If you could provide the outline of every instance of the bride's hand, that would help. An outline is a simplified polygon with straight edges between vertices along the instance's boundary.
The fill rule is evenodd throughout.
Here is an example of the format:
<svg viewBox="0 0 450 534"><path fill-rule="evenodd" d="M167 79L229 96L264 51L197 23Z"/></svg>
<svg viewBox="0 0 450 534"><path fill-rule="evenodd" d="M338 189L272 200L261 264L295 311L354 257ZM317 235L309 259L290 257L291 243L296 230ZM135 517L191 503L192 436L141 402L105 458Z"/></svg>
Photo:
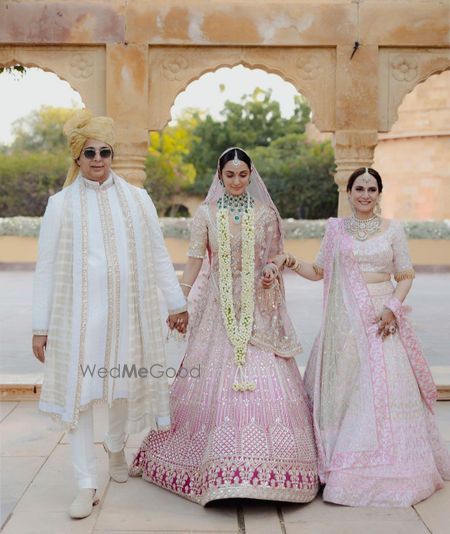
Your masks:
<svg viewBox="0 0 450 534"><path fill-rule="evenodd" d="M275 279L277 274L274 268L276 265L273 261L273 263L265 265L262 271L262 277L261 282L264 289L268 289L271 288Z"/></svg>

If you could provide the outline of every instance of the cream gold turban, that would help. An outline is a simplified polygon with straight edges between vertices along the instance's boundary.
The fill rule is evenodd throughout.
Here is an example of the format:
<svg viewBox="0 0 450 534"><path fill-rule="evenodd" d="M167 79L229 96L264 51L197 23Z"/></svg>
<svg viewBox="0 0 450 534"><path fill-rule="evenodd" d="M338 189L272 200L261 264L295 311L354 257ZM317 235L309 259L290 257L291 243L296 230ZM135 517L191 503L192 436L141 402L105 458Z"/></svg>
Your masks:
<svg viewBox="0 0 450 534"><path fill-rule="evenodd" d="M79 171L79 167L76 162L80 155L84 145L88 139L93 139L101 141L107 144L114 150L114 144L115 140L114 131L114 123L113 119L104 116L94 117L90 111L85 109L76 112L65 124L63 130L68 139L73 161L68 172L64 187L70 185L75 179Z"/></svg>

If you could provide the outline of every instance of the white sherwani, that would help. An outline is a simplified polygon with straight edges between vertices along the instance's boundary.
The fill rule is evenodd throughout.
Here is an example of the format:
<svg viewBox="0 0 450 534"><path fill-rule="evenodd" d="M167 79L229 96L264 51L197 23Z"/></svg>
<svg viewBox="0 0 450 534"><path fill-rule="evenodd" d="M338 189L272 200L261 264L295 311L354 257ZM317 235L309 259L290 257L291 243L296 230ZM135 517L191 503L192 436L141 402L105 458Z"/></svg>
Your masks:
<svg viewBox="0 0 450 534"><path fill-rule="evenodd" d="M79 412L97 400L112 401L132 397L134 405L128 431L136 431L146 426L155 426L155 420L168 417L167 386L163 379L139 378L120 375L127 365L150 368L152 364L165 365L163 338L156 288L161 289L170 313L183 311L186 304L165 246L154 205L145 190L132 186L113 173L102 185L79 176L73 184L50 198L42 221L33 295L33 333L48 334L46 365L40 408L56 415L72 428L76 426Z"/></svg>

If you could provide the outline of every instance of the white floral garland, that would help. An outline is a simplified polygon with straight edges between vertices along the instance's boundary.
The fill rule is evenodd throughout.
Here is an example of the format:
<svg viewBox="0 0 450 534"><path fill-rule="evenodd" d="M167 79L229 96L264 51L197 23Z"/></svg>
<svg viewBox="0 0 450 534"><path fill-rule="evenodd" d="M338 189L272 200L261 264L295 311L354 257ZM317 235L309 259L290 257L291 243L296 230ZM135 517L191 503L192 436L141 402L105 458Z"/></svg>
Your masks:
<svg viewBox="0 0 450 534"><path fill-rule="evenodd" d="M241 308L239 326L237 322L234 309L231 261L231 238L230 234L228 208L221 207L219 202L217 212L218 241L219 255L219 274L221 307L225 325L229 339L234 349L235 361L238 368L236 374L240 376L241 381L236 381L233 385L234 391L252 391L256 388L255 384L247 381L243 373L248 343L252 333L254 309L254 263L255 259L254 248L255 239L254 216L254 208L249 206L243 216L242 221L242 275Z"/></svg>

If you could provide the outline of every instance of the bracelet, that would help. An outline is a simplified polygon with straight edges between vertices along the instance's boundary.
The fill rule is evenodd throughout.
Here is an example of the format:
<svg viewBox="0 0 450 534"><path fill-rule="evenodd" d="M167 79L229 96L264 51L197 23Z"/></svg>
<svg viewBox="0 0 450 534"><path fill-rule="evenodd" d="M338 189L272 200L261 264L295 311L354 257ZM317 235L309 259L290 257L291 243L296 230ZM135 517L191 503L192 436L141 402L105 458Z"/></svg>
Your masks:
<svg viewBox="0 0 450 534"><path fill-rule="evenodd" d="M313 269L315 274L318 276L322 276L323 278L324 272L323 268L315 263L313 263L312 266Z"/></svg>
<svg viewBox="0 0 450 534"><path fill-rule="evenodd" d="M295 265L299 264L298 263L298 259L296 257L289 253L286 254L286 259L284 263L288 268L293 269Z"/></svg>
<svg viewBox="0 0 450 534"><path fill-rule="evenodd" d="M272 268L272 269L274 276L278 276L279 272L279 270L276 264L272 262L267 264L266 263L266 267L268 267Z"/></svg>
<svg viewBox="0 0 450 534"><path fill-rule="evenodd" d="M187 287L191 289L192 289L192 285L190 285L186 283L181 283L178 285Z"/></svg>

